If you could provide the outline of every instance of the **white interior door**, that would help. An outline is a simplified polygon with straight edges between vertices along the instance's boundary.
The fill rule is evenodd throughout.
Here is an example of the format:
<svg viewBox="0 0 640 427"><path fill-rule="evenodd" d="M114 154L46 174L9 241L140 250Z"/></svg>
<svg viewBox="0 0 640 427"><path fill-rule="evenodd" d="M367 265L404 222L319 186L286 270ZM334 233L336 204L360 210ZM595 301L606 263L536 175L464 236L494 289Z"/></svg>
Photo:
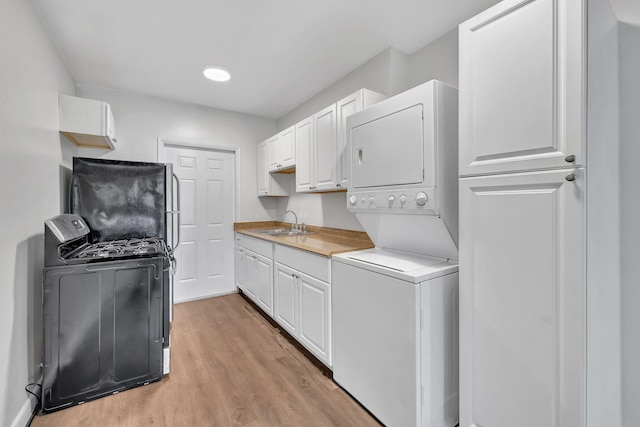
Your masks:
<svg viewBox="0 0 640 427"><path fill-rule="evenodd" d="M235 154L231 152L167 145L165 149L165 161L174 165L174 171L180 183L180 244L176 252L177 266L174 282L174 299L176 303L235 292L234 275L234 242L233 229L235 198Z"/></svg>

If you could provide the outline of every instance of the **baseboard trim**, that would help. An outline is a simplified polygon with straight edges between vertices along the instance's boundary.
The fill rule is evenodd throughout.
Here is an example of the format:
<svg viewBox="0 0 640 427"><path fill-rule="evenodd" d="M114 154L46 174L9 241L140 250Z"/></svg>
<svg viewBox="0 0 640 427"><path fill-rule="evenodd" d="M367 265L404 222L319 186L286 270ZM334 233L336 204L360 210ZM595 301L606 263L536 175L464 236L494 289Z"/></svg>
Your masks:
<svg viewBox="0 0 640 427"><path fill-rule="evenodd" d="M236 288L234 290L217 293L209 294L201 296L174 300L174 304L178 304L183 303L195 301L222 296L233 294L238 292Z"/></svg>
<svg viewBox="0 0 640 427"><path fill-rule="evenodd" d="M27 427L30 423L35 414L37 407L37 399L33 396L28 396L21 409L11 425L11 427Z"/></svg>

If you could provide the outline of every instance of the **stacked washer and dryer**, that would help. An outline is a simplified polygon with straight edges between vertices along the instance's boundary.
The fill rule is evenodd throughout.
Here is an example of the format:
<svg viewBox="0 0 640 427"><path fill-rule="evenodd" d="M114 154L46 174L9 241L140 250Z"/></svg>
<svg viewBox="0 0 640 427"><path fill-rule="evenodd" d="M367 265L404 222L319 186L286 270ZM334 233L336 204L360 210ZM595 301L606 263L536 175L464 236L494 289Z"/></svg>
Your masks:
<svg viewBox="0 0 640 427"><path fill-rule="evenodd" d="M333 379L388 427L401 426L454 427L458 420L458 269L457 90L438 81L433 80L381 102L348 118L347 126L351 165L347 204L376 245L373 249L334 255L332 259L332 313L334 348Z"/></svg>

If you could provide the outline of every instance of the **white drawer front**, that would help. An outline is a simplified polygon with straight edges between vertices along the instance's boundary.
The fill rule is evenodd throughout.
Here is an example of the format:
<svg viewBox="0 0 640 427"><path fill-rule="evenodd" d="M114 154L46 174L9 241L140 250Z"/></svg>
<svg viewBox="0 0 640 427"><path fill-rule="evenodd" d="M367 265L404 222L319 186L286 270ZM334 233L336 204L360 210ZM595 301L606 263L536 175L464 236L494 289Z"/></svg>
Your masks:
<svg viewBox="0 0 640 427"><path fill-rule="evenodd" d="M275 260L280 263L286 265L303 273L319 279L330 284L331 268L330 258L325 257L320 255L316 255L303 250L294 249L283 245L276 245L275 250Z"/></svg>
<svg viewBox="0 0 640 427"><path fill-rule="evenodd" d="M252 237L238 233L236 233L236 245L250 250L256 253L264 256L270 259L273 259L273 245L271 242Z"/></svg>

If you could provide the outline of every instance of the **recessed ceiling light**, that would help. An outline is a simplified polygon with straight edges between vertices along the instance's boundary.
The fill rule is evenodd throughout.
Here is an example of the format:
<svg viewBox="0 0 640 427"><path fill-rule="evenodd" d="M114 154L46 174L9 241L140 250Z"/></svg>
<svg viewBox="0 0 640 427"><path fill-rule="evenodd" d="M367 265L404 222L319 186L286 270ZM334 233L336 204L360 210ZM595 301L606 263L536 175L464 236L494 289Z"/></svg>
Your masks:
<svg viewBox="0 0 640 427"><path fill-rule="evenodd" d="M229 71L221 67L215 66L209 66L204 69L203 73L206 78L218 82L222 82L227 81L231 78Z"/></svg>

